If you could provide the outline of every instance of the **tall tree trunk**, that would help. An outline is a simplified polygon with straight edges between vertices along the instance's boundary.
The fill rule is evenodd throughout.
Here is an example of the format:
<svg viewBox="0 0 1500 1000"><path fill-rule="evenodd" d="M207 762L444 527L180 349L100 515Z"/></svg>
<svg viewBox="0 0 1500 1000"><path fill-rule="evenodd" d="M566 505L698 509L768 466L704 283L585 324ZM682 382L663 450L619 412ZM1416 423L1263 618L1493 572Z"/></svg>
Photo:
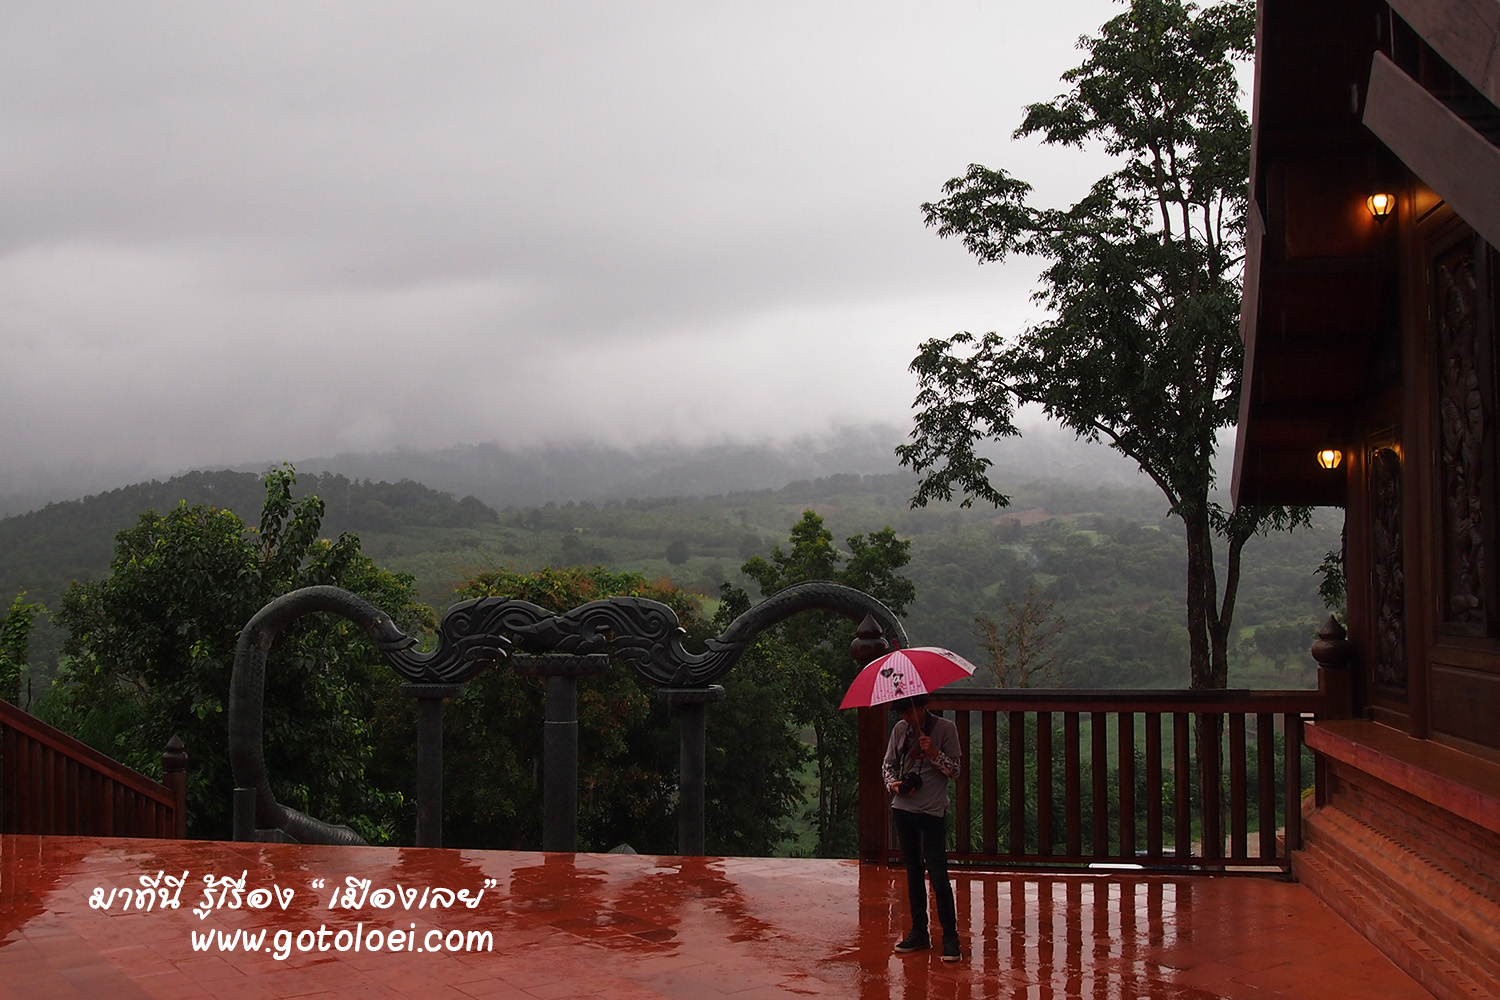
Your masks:
<svg viewBox="0 0 1500 1000"><path fill-rule="evenodd" d="M1193 508L1181 512L1184 522L1187 548L1186 571L1187 575L1186 608L1190 658L1190 687L1195 690L1225 687L1225 678L1216 682L1210 639L1210 627L1217 598L1214 575L1212 533L1205 504L1198 504Z"/></svg>
<svg viewBox="0 0 1500 1000"><path fill-rule="evenodd" d="M1242 550L1251 533L1238 524L1238 518L1233 518L1225 536L1227 554L1223 596L1217 603L1217 610L1210 625L1212 677L1223 678L1218 687L1227 687L1227 652L1237 598L1238 584L1240 578Z"/></svg>
<svg viewBox="0 0 1500 1000"><path fill-rule="evenodd" d="M1217 594L1213 558L1213 535L1206 502L1183 512L1187 541L1187 605L1190 652L1190 687L1195 690L1221 690L1227 686L1227 654L1215 656L1216 639L1226 634L1217 613ZM1197 716L1194 737L1195 781L1199 806L1219 801L1220 768L1209 763L1219 761L1223 727L1221 715L1202 713ZM1219 810L1200 809L1204 856L1215 857L1222 851L1222 826Z"/></svg>

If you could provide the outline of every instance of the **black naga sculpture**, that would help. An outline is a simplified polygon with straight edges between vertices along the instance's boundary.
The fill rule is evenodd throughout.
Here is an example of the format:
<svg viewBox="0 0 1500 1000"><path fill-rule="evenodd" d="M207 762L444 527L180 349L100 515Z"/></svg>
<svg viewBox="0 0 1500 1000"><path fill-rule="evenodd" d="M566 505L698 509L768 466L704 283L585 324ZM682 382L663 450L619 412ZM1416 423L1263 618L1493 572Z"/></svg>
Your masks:
<svg viewBox="0 0 1500 1000"><path fill-rule="evenodd" d="M670 607L647 599L618 597L591 602L559 615L525 601L485 597L453 605L440 622L436 648L426 653L413 650L418 641L402 632L386 614L356 595L331 586L306 587L270 602L247 623L237 646L229 699L230 754L236 788L235 838L282 837L305 843L362 844L361 838L347 827L328 824L278 803L270 789L263 748L263 700L266 654L282 630L295 619L314 612L336 613L363 627L387 662L409 682L402 689L419 699L419 846L438 846L440 835L440 715L442 699L457 695L463 682L516 653L531 663L556 664L528 670L548 676L548 723L576 723L576 718L553 718L554 693L570 696L577 677L606 657L622 660L659 688L664 699L680 706L683 719L683 781L679 837L684 853L701 853L702 815L703 706L723 694L714 682L727 675L759 632L803 611L829 611L860 621L867 618L898 648L908 645L902 623L879 601L855 588L817 580L787 587L739 616L699 654L687 651L681 642L685 633ZM549 807L546 850L567 850L567 835ZM563 813L575 799L567 795L557 800ZM548 744L548 754L568 752ZM555 701L566 707L572 699L563 696ZM571 773L565 759L558 772Z"/></svg>

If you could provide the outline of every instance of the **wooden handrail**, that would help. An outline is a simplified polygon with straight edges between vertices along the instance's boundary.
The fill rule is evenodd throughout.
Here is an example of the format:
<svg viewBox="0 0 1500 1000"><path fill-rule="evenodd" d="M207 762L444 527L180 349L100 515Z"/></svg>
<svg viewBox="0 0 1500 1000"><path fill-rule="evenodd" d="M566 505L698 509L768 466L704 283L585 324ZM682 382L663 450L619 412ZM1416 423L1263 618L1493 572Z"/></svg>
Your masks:
<svg viewBox="0 0 1500 1000"><path fill-rule="evenodd" d="M1323 709L1318 691L1186 690L1101 691L949 688L934 693L927 707L954 720L965 752L965 775L951 787L954 844L949 860L958 865L1070 867L1113 864L1222 870L1230 866L1285 869L1301 838L1302 724ZM861 859L888 863L896 858L879 766L889 728L885 708L863 709L860 728ZM1195 734L1199 730L1221 734L1200 746ZM1282 756L1280 773L1275 773L1278 748Z"/></svg>
<svg viewBox="0 0 1500 1000"><path fill-rule="evenodd" d="M939 710L954 708L1009 711L1019 706L1028 711L1063 712L1117 711L1116 706L1127 707L1137 712L1190 713L1241 711L1251 713L1289 711L1310 711L1317 705L1319 696L1316 691L1287 691L1234 689L1213 691L1174 690L981 689L949 688L932 693L929 707Z"/></svg>
<svg viewBox="0 0 1500 1000"><path fill-rule="evenodd" d="M0 726L16 730L38 743L49 747L115 782L169 806L173 804L170 789L102 753L94 748L24 712L8 702L0 701Z"/></svg>
<svg viewBox="0 0 1500 1000"><path fill-rule="evenodd" d="M0 705L0 831L11 833L104 836L185 837L185 755L175 736L164 756L171 785L159 783L4 701Z"/></svg>

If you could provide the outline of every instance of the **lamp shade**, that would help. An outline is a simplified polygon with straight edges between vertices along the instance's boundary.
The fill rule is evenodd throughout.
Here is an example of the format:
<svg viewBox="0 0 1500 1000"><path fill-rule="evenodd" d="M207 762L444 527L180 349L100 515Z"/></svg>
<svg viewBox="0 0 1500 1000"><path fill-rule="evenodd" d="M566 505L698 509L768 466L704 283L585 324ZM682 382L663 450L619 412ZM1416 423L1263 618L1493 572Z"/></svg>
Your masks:
<svg viewBox="0 0 1500 1000"><path fill-rule="evenodd" d="M1337 468L1341 464L1342 458L1342 452L1336 449L1322 449L1317 454L1317 461L1322 468L1330 470Z"/></svg>

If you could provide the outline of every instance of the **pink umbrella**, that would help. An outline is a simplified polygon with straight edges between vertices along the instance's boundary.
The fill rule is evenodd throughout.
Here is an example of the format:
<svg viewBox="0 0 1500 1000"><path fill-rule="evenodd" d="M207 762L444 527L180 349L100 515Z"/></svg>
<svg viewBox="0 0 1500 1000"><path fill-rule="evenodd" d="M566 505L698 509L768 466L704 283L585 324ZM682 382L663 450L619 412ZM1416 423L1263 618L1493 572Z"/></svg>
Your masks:
<svg viewBox="0 0 1500 1000"><path fill-rule="evenodd" d="M934 647L914 647L885 654L868 664L853 681L839 708L874 706L926 693L973 674L976 666L950 650Z"/></svg>

